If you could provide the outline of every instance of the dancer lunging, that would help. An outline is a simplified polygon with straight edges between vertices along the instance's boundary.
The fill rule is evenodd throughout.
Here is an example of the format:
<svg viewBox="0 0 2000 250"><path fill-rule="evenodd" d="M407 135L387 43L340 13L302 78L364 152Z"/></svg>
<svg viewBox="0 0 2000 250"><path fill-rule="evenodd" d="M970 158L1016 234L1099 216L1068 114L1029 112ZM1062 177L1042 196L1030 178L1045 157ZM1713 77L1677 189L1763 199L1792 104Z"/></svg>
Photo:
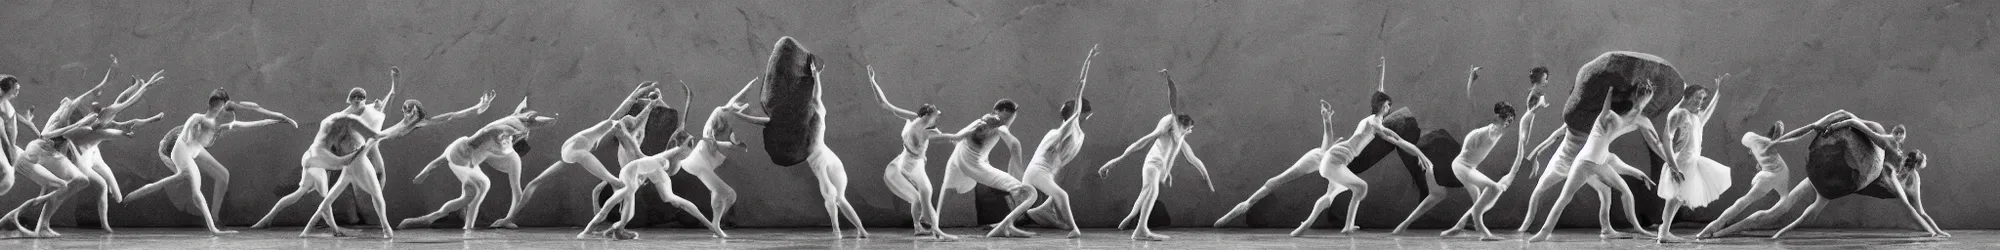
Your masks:
<svg viewBox="0 0 2000 250"><path fill-rule="evenodd" d="M911 204L910 212L915 235L942 238L949 235L941 233L936 215L937 204L932 201L932 195L936 194L925 168L927 157L927 149L931 140L945 138L944 134L936 129L936 119L943 112L929 104L923 104L914 112L896 107L889 101L875 77L872 67L869 67L870 82L879 98L881 106L899 118L906 120L899 134L903 148L885 169L884 180L895 196Z"/></svg>
<svg viewBox="0 0 2000 250"><path fill-rule="evenodd" d="M1097 171L1100 176L1106 176L1110 169L1126 157L1150 145L1150 150L1146 153L1142 170L1141 190L1132 207L1132 211L1120 221L1122 226L1136 220L1137 224L1131 239L1136 240L1163 241L1171 237L1154 233L1150 230L1149 219L1160 192L1161 187L1169 178L1173 164L1178 159L1184 157L1198 172L1213 192L1213 185L1204 164L1196 155L1186 141L1186 136L1194 130L1194 119L1190 116L1178 113L1176 92L1174 83L1165 69L1159 71L1166 80L1170 97L1169 114L1161 117L1152 131L1136 140L1118 156L1107 162Z"/></svg>
<svg viewBox="0 0 2000 250"><path fill-rule="evenodd" d="M1584 140L1570 167L1568 176L1540 231L1530 238L1529 241L1543 241L1549 239L1560 216L1577 191L1588 179L1615 179L1618 169L1632 168L1618 156L1610 152L1610 145L1613 140L1627 133L1638 131L1656 155L1672 155L1661 141L1651 121L1642 110L1653 98L1655 84L1649 80L1635 84L1630 93L1633 104L1626 110L1618 110L1609 103L1617 98L1604 98L1605 106L1595 120L1595 127ZM1678 162L1670 161L1666 163L1668 169L1678 169ZM1675 172L1673 178L1679 179L1679 173ZM1601 197L1606 193L1599 192Z"/></svg>
<svg viewBox="0 0 2000 250"><path fill-rule="evenodd" d="M193 114L181 126L171 130L161 144L167 165L175 170L175 174L146 185L127 194L127 198L137 199L179 181L185 181L190 185L196 208L210 232L219 234L236 232L220 230L213 207L220 207L226 196L229 176L228 172L207 150L217 137L235 130L282 123L297 126L296 122L282 114L264 109L259 105L250 102L232 101L226 90L216 88L208 99L208 108L202 113ZM245 109L276 118L247 122L235 121L237 109ZM203 173L215 175L215 189L212 201L201 190Z"/></svg>
<svg viewBox="0 0 2000 250"><path fill-rule="evenodd" d="M1088 74L1091 63L1090 58L1097 54L1095 44L1092 50L1088 52L1078 79L1079 83L1079 92L1076 99L1066 101L1060 110L1061 124L1045 133L1035 150L1028 167L1022 179L1034 189L1049 195L1048 199L1032 209L1028 208L1036 198L1033 194L1021 198L1022 201L1000 224L1010 226L1017 217L1024 214L1041 224L1069 228L1068 238L1081 238L1081 230L1074 225L1075 221L1068 193L1056 183L1055 177L1061 169L1078 155L1085 138L1081 123L1090 117L1092 110L1088 99L1083 98L1083 92L1087 85Z"/></svg>
<svg viewBox="0 0 2000 250"><path fill-rule="evenodd" d="M513 173L520 171L520 156L516 150L531 134L531 130L553 122L555 118L539 116L538 112L529 110L529 102L525 97L511 115L489 123L470 136L460 137L448 144L442 154L424 167L415 178L421 180L427 177L432 170L442 165L447 167L461 182L461 196L447 202L436 211L422 216L403 220L398 226L404 228L425 226L455 211L464 210L465 223L462 229L474 229L478 211L490 186L490 181L477 166L483 163L503 172ZM320 210L327 210L331 204L331 199L322 201ZM335 189L329 196L336 196L342 189ZM308 221L307 229L311 228L313 221Z"/></svg>
<svg viewBox="0 0 2000 250"><path fill-rule="evenodd" d="M508 173L513 196L505 216L490 226L495 227L516 228L514 221L520 210L549 181L557 179L554 175L563 169L570 167L580 168L613 188L622 188L624 184L591 152L608 136L612 136L618 145L619 167L643 155L639 150L639 140L646 121L655 107L652 100L660 98L654 81L647 81L640 84L621 101L610 116L566 139L559 152L560 160L552 164L523 187L519 182L519 170L502 170ZM633 108L638 108L640 113L636 115L630 114Z"/></svg>
<svg viewBox="0 0 2000 250"><path fill-rule="evenodd" d="M1752 177L1750 188L1742 197L1735 201L1696 235L1697 238L1707 238L1717 236L1716 232L1729 225L1751 204L1762 199L1768 195L1776 194L1782 196L1787 192L1786 187L1792 183L1789 166L1782 156L1773 151L1771 147L1779 142L1768 136L1778 136L1785 131L1783 121L1778 121L1773 124L1765 135L1760 135L1754 132L1745 132L1739 141L1757 161L1759 172Z"/></svg>

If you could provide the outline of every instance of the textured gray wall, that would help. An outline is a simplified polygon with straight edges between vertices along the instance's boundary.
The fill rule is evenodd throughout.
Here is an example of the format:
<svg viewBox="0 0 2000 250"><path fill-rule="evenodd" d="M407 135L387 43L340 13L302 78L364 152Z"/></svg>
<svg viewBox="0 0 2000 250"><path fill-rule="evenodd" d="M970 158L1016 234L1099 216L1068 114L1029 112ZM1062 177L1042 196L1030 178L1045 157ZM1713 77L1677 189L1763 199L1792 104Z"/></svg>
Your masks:
<svg viewBox="0 0 2000 250"><path fill-rule="evenodd" d="M1420 114L1426 129L1443 128L1460 134L1486 120L1491 101L1520 102L1527 68L1545 64L1558 72L1550 93L1567 93L1577 66L1606 50L1633 50L1664 56L1698 84L1720 73L1736 73L1707 132L1707 155L1733 167L1738 186L1712 208L1682 215L1704 221L1741 193L1755 167L1735 138L1780 119L1801 124L1838 108L1914 128L1910 145L1934 156L1927 185L1934 214L1947 227L1996 227L2000 220L1977 213L2000 208L1977 184L1996 175L1994 127L2000 48L1992 47L1994 2L1660 1L1121 1L1107 2L1023 1L795 2L675 1L355 1L29 1L0 5L0 72L24 77L28 91L15 105L51 108L57 95L80 92L107 67L106 54L119 55L121 76L166 69L166 82L127 116L166 111L174 122L197 110L206 91L226 86L238 96L309 121L335 111L345 88L361 85L381 94L390 65L404 69L402 97L423 100L435 111L472 105L479 90L499 89L498 111L534 92L540 110L562 114L563 121L539 130L526 169L536 173L550 163L561 140L607 112L632 82L685 80L695 86L700 116L760 71L770 44L781 36L795 36L826 59L829 142L848 164L850 198L871 226L882 229L908 223L903 203L890 195L880 178L882 166L897 152L894 118L874 107L862 67L872 63L897 104L933 103L947 111L940 127L958 129L999 98L1013 98L1024 106L1016 131L1030 144L1055 122L1054 111L1071 90L1080 56L1092 43L1103 43L1090 94L1098 107L1084 154L1061 175L1084 226L1113 226L1138 192L1138 166L1124 165L1103 180L1090 172L1163 115L1166 94L1153 70L1171 68L1184 84L1183 99L1201 126L1190 139L1214 172L1216 191L1208 192L1185 166L1163 196L1178 225L1205 225L1316 144L1313 101L1323 98L1339 106L1343 121L1361 117L1374 84L1373 59L1389 56L1391 94ZM251 224L297 180L296 156L310 139L310 129L264 128L228 136L211 149L235 174L222 219L229 225ZM731 220L742 226L813 226L826 224L809 170L770 166L760 150L735 153L721 172L743 195ZM457 195L456 181L441 176L416 185L408 180L443 144L501 115L490 113L469 121L439 126L386 146L390 217L397 220L425 213ZM1362 211L1364 228L1393 227L1418 200L1399 166L1362 173L1376 187ZM586 174L567 173L526 212L522 225L574 225L587 220ZM168 174L148 152L167 124L141 129L139 139L107 143L106 154L128 190ZM1883 200L1847 199L1836 202L1810 226L1906 227L1902 210ZM1301 219L1326 182L1306 177L1273 194L1250 220L1287 225ZM112 205L116 226L198 226L198 217L179 212L163 197ZM1514 188L1489 215L1495 226L1516 225L1529 188ZM1420 222L1444 226L1470 203L1461 192ZM971 195L950 196L947 225L971 225ZM1474 64L1488 68L1475 98L1461 90L1464 69ZM1595 199L1580 198L1565 217L1569 225L1588 225ZM501 187L487 201L482 220L498 219L509 199ZM1552 132L1560 107L1542 111L1536 133ZM299 223L311 209L305 203L287 211L280 223ZM949 146L934 148L931 174L938 175ZM35 189L23 186L0 201L14 205ZM1496 157L1480 168L1497 177L1507 161ZM1803 162L1803 145L1782 150L1795 163ZM1617 151L1637 160L1636 138ZM758 142L756 130L744 129L744 139ZM1513 155L1513 147L1502 147L1494 155ZM90 204L80 197L64 209Z"/></svg>

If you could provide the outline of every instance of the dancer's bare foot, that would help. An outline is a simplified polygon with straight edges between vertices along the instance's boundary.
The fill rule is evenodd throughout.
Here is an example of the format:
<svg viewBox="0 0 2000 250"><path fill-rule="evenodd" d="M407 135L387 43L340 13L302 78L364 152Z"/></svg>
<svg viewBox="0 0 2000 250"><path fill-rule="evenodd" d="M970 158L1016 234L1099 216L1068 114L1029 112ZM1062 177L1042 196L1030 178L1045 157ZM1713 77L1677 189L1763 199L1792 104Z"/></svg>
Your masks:
<svg viewBox="0 0 2000 250"><path fill-rule="evenodd" d="M400 222L396 228L400 229L421 228L426 227L430 227L432 221L425 220L421 218L410 218L404 220Z"/></svg>
<svg viewBox="0 0 2000 250"><path fill-rule="evenodd" d="M1146 232L1137 232L1132 238L1133 240L1150 241L1164 241L1170 239L1171 237L1154 233L1148 231Z"/></svg>
<svg viewBox="0 0 2000 250"><path fill-rule="evenodd" d="M1341 231L1342 234L1348 234L1357 232L1361 228L1357 226L1349 226Z"/></svg>
<svg viewBox="0 0 2000 250"><path fill-rule="evenodd" d="M507 228L512 229L519 228L518 224L513 223L510 218L504 218L494 222L489 225L490 228Z"/></svg>
<svg viewBox="0 0 2000 250"><path fill-rule="evenodd" d="M1464 231L1462 228L1451 228L1453 229L1446 230L1440 233L1439 236L1444 237L1450 237L1457 236Z"/></svg>
<svg viewBox="0 0 2000 250"><path fill-rule="evenodd" d="M615 240L628 240L637 239L637 233L621 228L616 229L608 230L605 233L605 237Z"/></svg>
<svg viewBox="0 0 2000 250"><path fill-rule="evenodd" d="M1037 234L1030 232L1011 226L1004 226L1004 225L991 231L985 236L991 238L997 237L1014 238L1028 238Z"/></svg>
<svg viewBox="0 0 2000 250"><path fill-rule="evenodd" d="M935 240L940 241L956 241L960 239L960 237L955 235L949 234L942 231L944 230L938 230L932 235Z"/></svg>
<svg viewBox="0 0 2000 250"><path fill-rule="evenodd" d="M1066 237L1067 238L1074 239L1079 238L1083 235L1082 234L1080 230L1072 229L1072 231L1070 231ZM1950 236L1945 236L1948 237Z"/></svg>
<svg viewBox="0 0 2000 250"><path fill-rule="evenodd" d="M1693 242L1686 238L1681 237L1670 234L1660 234L1656 237L1656 243L1674 243Z"/></svg>
<svg viewBox="0 0 2000 250"><path fill-rule="evenodd" d="M239 233L239 231L231 230L227 230L211 229L211 233L214 234L218 235L225 234L234 234ZM56 232L50 231L46 233L53 234ZM54 234L58 236L60 235L58 234Z"/></svg>
<svg viewBox="0 0 2000 250"><path fill-rule="evenodd" d="M1540 242L1549 240L1551 236L1551 232L1541 232L1534 235L1527 239L1527 241L1532 242Z"/></svg>

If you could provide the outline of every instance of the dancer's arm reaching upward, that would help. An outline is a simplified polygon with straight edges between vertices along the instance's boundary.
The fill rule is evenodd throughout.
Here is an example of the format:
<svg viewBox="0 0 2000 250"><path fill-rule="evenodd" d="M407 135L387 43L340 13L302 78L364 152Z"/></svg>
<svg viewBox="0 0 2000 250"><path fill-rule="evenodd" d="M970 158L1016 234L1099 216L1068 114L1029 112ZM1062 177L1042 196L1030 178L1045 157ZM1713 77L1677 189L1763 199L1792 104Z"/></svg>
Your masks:
<svg viewBox="0 0 2000 250"><path fill-rule="evenodd" d="M1715 88L1711 91L1703 111L1698 114L1698 124L1707 124L1714 113L1721 97L1721 91L1723 87L1723 79L1731 75L1726 73L1714 79L1715 84Z"/></svg>
<svg viewBox="0 0 2000 250"><path fill-rule="evenodd" d="M114 102L103 109L102 113L112 114L116 114L129 107L135 104L140 97L148 90L164 78L160 75L164 70L154 72L152 76L147 79L141 80L135 78L135 84L122 92L115 98Z"/></svg>
<svg viewBox="0 0 2000 250"><path fill-rule="evenodd" d="M918 115L914 112L897 107L891 103L877 81L875 73L871 65L867 67L869 81L878 97L880 106L884 109L889 111L893 114L902 119L908 120L918 118Z"/></svg>
<svg viewBox="0 0 2000 250"><path fill-rule="evenodd" d="M657 89L653 88L658 84L654 81L645 81L640 84L628 94L628 96L622 99L618 104L614 111L606 120L616 120L626 115L630 107L631 106L626 104L640 98L650 92L657 96Z"/></svg>
<svg viewBox="0 0 2000 250"><path fill-rule="evenodd" d="M760 117L746 114L742 112L747 108L748 104L740 99L744 96L759 79L753 78L733 97L729 101L724 108L728 110L731 117L756 125L763 126L769 122L769 117Z"/></svg>

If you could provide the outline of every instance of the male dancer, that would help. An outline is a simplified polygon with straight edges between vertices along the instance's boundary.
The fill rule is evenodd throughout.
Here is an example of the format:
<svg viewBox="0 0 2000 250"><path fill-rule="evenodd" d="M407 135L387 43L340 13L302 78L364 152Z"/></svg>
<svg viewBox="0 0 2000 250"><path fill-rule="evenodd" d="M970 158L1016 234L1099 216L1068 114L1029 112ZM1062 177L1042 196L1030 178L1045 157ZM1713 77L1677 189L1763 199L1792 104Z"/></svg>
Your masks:
<svg viewBox="0 0 2000 250"><path fill-rule="evenodd" d="M146 185L128 194L128 198L139 198L183 179L189 183L197 208L210 232L217 234L235 233L237 231L224 231L218 227L212 207L219 207L226 196L228 185L228 171L205 150L219 136L238 129L251 128L273 124L292 124L296 129L297 123L281 113L270 111L252 102L232 101L226 90L217 88L208 99L208 107L204 112L191 115L183 125L168 132L171 143L165 140L161 143L166 154L167 165L175 170L175 174ZM212 202L200 191L203 171L216 175L215 198ZM245 109L276 118L247 122L235 121L235 109Z"/></svg>
<svg viewBox="0 0 2000 250"><path fill-rule="evenodd" d="M565 141L561 154L563 161L578 165L594 174L600 171L608 172L590 151L607 135L618 137L620 143L629 148L637 148L638 140L624 128L620 118L624 118L630 102L639 101L645 96L658 96L657 82L647 81L640 84L619 102L619 106L604 120L579 132ZM475 228L474 222L490 187L490 180L477 166L485 156L476 156L463 161L441 157L449 168L462 182L462 193L460 197L449 202L437 211L427 215L403 220L398 227L406 228L426 226L432 222L462 207L466 220L463 229L469 230ZM518 177L520 172L517 160L509 163L491 164L494 168L510 175L510 183L518 195L522 194ZM642 119L650 114L655 106L646 104L638 117ZM617 182L613 185L622 189L624 182L613 177L607 180ZM505 227L511 225L511 221L497 221L494 226ZM520 196L513 198L515 206L522 205ZM544 173L551 173L562 165L558 163ZM441 165L435 160L432 165ZM432 168L427 166L425 173ZM514 209L510 207L510 211L519 211Z"/></svg>
<svg viewBox="0 0 2000 250"><path fill-rule="evenodd" d="M1142 171L1142 190L1136 199L1131 212L1121 221L1121 225L1136 219L1137 223L1131 240L1164 241L1171 237L1151 232L1149 224L1152 210L1160 192L1160 185L1168 180L1175 159L1183 157L1192 164L1213 192L1213 184L1203 162L1199 159L1185 140L1186 135L1192 132L1194 119L1190 116L1177 112L1177 91L1168 71L1163 69L1159 72L1165 77L1170 97L1169 113L1158 120L1154 130L1138 139L1119 155L1106 163L1097 171L1100 176L1107 175L1110 169L1127 156L1151 144L1151 148L1146 155Z"/></svg>
<svg viewBox="0 0 2000 250"><path fill-rule="evenodd" d="M1635 131L1640 133L1654 153L1660 155L1672 155L1661 141L1649 117L1645 116L1643 109L1651 102L1656 86L1652 81L1648 80L1636 84L1630 94L1633 105L1622 114L1610 104L1615 98L1605 97L1603 107L1595 121L1595 127L1584 140L1570 167L1568 177L1541 230L1527 240L1532 241L1543 241L1549 239L1562 212L1573 198L1576 192L1589 178L1604 179L1615 179L1619 169L1634 169L1619 157L1609 151L1611 142L1624 134ZM1677 162L1670 161L1666 163L1668 169L1679 169ZM1680 179L1681 172L1669 173Z"/></svg>
<svg viewBox="0 0 2000 250"><path fill-rule="evenodd" d="M1520 172L1517 165L1496 182L1478 171L1477 167L1501 140L1507 128L1515 119L1515 109L1504 102L1495 103L1494 110L1497 118L1495 122L1467 133L1460 153L1453 163L1453 172L1456 178L1465 185L1466 191L1474 198L1475 202L1453 227L1440 234L1444 236L1456 235L1470 223L1483 234L1479 239L1489 241L1503 239L1492 234L1484 222L1483 214L1492 207L1511 185ZM1433 194L1442 194L1442 188L1434 188Z"/></svg>
<svg viewBox="0 0 2000 250"><path fill-rule="evenodd" d="M539 116L538 112L530 110L528 99L524 98L511 115L489 123L470 136L460 137L448 144L440 156L429 163L415 178L421 180L429 176L430 171L440 165L447 165L461 181L461 197L449 201L436 212L402 221L398 226L406 228L426 225L460 208L466 208L464 229L472 229L477 216L478 208L483 201L484 193L491 182L476 167L483 163L503 172L518 173L520 166L519 146L531 135L531 130L553 122L555 118ZM323 200L319 210L327 210L331 204L330 200ZM309 231L315 221L309 220L306 227ZM342 189L334 189L332 196L337 195Z"/></svg>
<svg viewBox="0 0 2000 250"><path fill-rule="evenodd" d="M954 192L962 194L971 191L975 183L1002 190L1008 191L1010 196L1028 197L1035 192L1033 188L991 165L987 158L988 154L996 143L1005 143L1009 150L1008 165L1010 169L1017 169L1026 162L1026 154L1021 150L1019 141L1011 132L1010 125L1016 115L1017 105L1009 99L1002 99L996 103L992 112L987 114L959 131L946 137L955 141L955 146L947 165L942 185L947 191L937 193L936 204L944 204L943 197ZM1035 234L1018 228L1009 221L996 225L986 237L1029 237ZM943 239L957 239L953 236L938 230L937 237ZM935 216L942 216L942 205Z"/></svg>
<svg viewBox="0 0 2000 250"><path fill-rule="evenodd" d="M675 159L686 158L699 140L711 141L715 138L691 138L673 148L657 154L644 156L622 166L619 176L624 188L615 189L613 194L601 207L590 222L586 224L584 231L578 234L576 238L585 238L592 233L591 228L604 220L611 210L622 203L625 216L602 232L616 239L636 239L636 234L623 229L636 214L636 193L645 182L653 182L662 199L682 209L711 230L715 238L728 238L727 234L722 231L719 226L702 215L693 203L673 193L671 180L668 176L674 172L678 172L680 167ZM646 109L665 105L661 103L657 105L648 105ZM641 113L650 113L649 109ZM652 102L659 102L657 98Z"/></svg>
<svg viewBox="0 0 2000 250"><path fill-rule="evenodd" d="M1728 74L1715 78L1716 92L1692 83L1688 86L1681 104L1668 113L1668 135L1675 158L1681 168L1673 170L1681 174L1679 178L1668 175L1659 176L1657 194L1666 201L1656 242L1680 242L1688 240L1674 235L1670 230L1677 213L1684 204L1690 208L1704 207L1720 196L1731 185L1729 167L1701 155L1704 127L1714 112L1723 80Z"/></svg>
<svg viewBox="0 0 2000 250"><path fill-rule="evenodd" d="M870 82L880 100L880 106L900 118L906 120L900 133L903 149L898 155L885 169L884 178L886 183L897 197L911 204L910 212L915 235L939 238L938 219L934 214L938 205L931 200L935 192L925 168L927 157L927 149L931 140L944 138L944 134L936 129L936 119L943 112L929 104L922 105L914 112L896 107L889 101L876 79L871 65L868 69Z"/></svg>
<svg viewBox="0 0 2000 250"><path fill-rule="evenodd" d="M1247 200L1239 204L1217 221L1218 225L1233 219L1248 211L1249 207L1280 185L1298 177L1317 172L1330 181L1327 191L1315 204L1315 209L1301 225L1290 234L1295 237L1302 236L1325 208L1331 205L1335 196L1350 189L1354 191L1343 233L1350 233L1360 229L1355 224L1355 216L1361 200L1367 196L1368 184L1347 168L1363 146L1379 137L1397 147L1404 152L1414 154L1425 173L1421 176L1434 176L1431 162L1420 150L1394 131L1382 125L1380 117L1390 110L1392 99L1385 93L1386 79L1386 57L1382 57L1378 66L1381 74L1378 80L1378 90L1372 95L1370 115L1359 120L1353 133L1344 140L1326 140L1335 137L1336 130L1331 122L1332 107L1322 100L1323 124L1323 142L1317 153L1309 152L1290 168L1269 180ZM1305 164L1309 159L1314 164Z"/></svg>
<svg viewBox="0 0 2000 250"><path fill-rule="evenodd" d="M765 148L775 164L786 166L802 163L808 164L818 180L821 195L835 234L839 238L844 238L839 229L840 216L843 212L859 233L855 237L864 238L868 236L860 219L845 196L847 178L843 163L825 143L825 108L820 97L823 91L820 75L822 69L817 58L791 37L782 37L775 45L766 70L766 90L763 105L768 117L760 117L743 113L747 103L730 103L734 108L733 116L748 123L764 127Z"/></svg>
<svg viewBox="0 0 2000 250"><path fill-rule="evenodd" d="M1055 182L1055 176L1063 167L1077 156L1085 138L1081 125L1082 120L1088 119L1091 114L1091 108L1088 99L1083 98L1083 91L1087 86L1088 72L1091 62L1090 58L1097 54L1095 44L1092 50L1088 52L1078 79L1079 83L1079 91L1077 99L1066 101L1060 110L1061 122L1059 126L1046 132L1039 143L1024 175L1023 179L1031 188L1050 195L1049 199L1032 209L1027 208L1037 199L1033 193L1021 198L1021 203L1002 221L1000 225L1012 225L1014 220L1024 213L1039 223L1071 229L1067 238L1081 238L1081 230L1074 225L1075 219L1070 203L1068 193Z"/></svg>
<svg viewBox="0 0 2000 250"><path fill-rule="evenodd" d="M1464 185L1471 181L1469 177L1475 177L1491 184L1492 180L1477 172L1478 163L1483 162L1484 158L1494 145L1490 144L1482 145L1474 139L1483 140L1491 139L1496 140L1504 133L1492 132L1488 135L1479 135L1480 131L1476 129L1468 134L1463 144L1459 145L1461 152L1452 156L1456 157L1451 168L1446 174L1451 174L1453 179L1443 179L1447 176L1426 175L1422 177L1434 180L1426 182L1427 192L1421 192L1425 197L1406 219L1395 228L1391 234L1400 234L1420 216L1428 212L1438 203L1448 197L1446 181L1458 181L1457 187L1463 188L1474 197L1475 204L1473 208L1477 210L1477 204L1484 189L1491 187L1469 187ZM1468 72L1466 87L1469 99L1473 83L1477 81L1479 67L1472 67ZM1507 108L1509 114L1499 118L1502 120L1487 126L1481 126L1482 129L1496 125L1503 129L1511 123L1512 107ZM1455 229L1462 228L1454 226L1453 230L1448 230L1446 235L1455 234ZM1499 106L1505 103L1497 103L1494 110L1499 115ZM1460 167L1461 163L1472 163L1465 167ZM1488 233L1486 238L1497 239ZM1465 174L1467 170L1472 171L1470 175ZM1443 138L1450 138L1447 132ZM1460 226L1464 226L1462 218ZM1473 137L1476 135L1484 137Z"/></svg>
<svg viewBox="0 0 2000 250"><path fill-rule="evenodd" d="M618 146L618 163L621 166L644 155L640 152L639 136L643 135L642 130L656 103L650 100L661 98L656 87L657 82L648 81L642 83L625 98L608 118L580 131L565 141L560 151L560 160L553 163L540 174L526 184L525 189L520 185L518 172L508 172L514 195L506 216L494 222L491 227L517 228L514 221L519 211L547 181L554 180L554 175L566 167L573 166L581 168L592 175L598 177L601 182L620 189L624 183L611 174L609 169L591 153L607 136L612 136ZM629 114L636 105L640 114ZM592 196L598 193L593 189Z"/></svg>
<svg viewBox="0 0 2000 250"><path fill-rule="evenodd" d="M347 165L334 165L333 156L350 154L345 152L361 147L364 142L357 132L349 131L358 129L338 126L329 126L329 121L355 119L371 128L381 128L385 112L381 111L395 91L397 69L391 68L391 85L389 95L381 99L369 101L365 89L353 88L348 95L346 108L329 116L322 121L321 128L313 145L302 155L301 174L299 187L291 193L281 197L268 213L251 228L267 228L279 211L294 204L305 195L326 191L329 183L327 171L340 171L340 178L347 178L347 173L360 171L345 171ZM408 99L404 104L404 113L417 112L415 124L398 124L400 128L386 128L382 131L411 130L398 132L407 133L420 128L482 113L489 107L496 93L490 90L480 97L479 103L466 109L432 116L422 114L420 102ZM380 146L370 146L366 164L353 166L368 166L378 176L367 176L376 179L382 171L379 167L387 165L380 160ZM382 137L372 142L377 143L400 135ZM332 215L315 213L311 219ZM331 200L338 197L323 197Z"/></svg>
<svg viewBox="0 0 2000 250"><path fill-rule="evenodd" d="M41 192L35 197L24 202L0 219L0 225L14 224L18 230L13 237L57 237L61 235L49 228L49 221L55 209L79 188L68 185L89 180L63 152L70 149L67 136L90 132L89 126L98 122L98 115L94 113L89 114L76 121L65 124L68 120L61 117L68 110L62 110L50 119L51 124L60 126L44 130L36 129L38 136L12 161L14 166L19 166L28 179L41 186ZM17 223L18 214L30 206L40 206L41 210L36 229L32 231Z"/></svg>

